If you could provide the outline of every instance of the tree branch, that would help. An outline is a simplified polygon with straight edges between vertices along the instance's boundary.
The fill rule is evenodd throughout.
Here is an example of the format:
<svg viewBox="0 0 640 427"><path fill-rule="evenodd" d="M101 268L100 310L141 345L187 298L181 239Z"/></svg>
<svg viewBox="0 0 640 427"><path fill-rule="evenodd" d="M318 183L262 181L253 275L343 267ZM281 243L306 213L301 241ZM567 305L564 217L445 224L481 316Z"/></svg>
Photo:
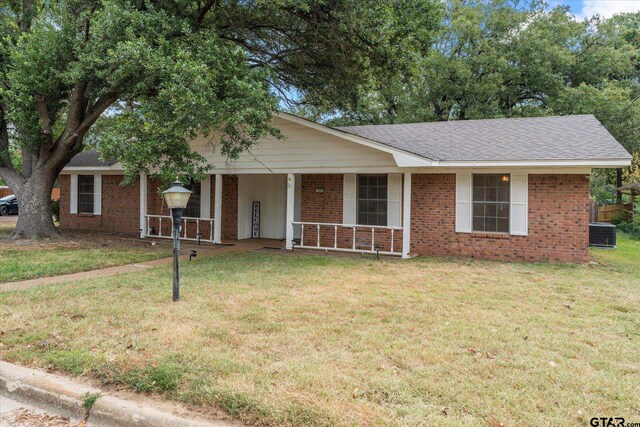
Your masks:
<svg viewBox="0 0 640 427"><path fill-rule="evenodd" d="M49 115L47 105L45 98L41 95L35 95L34 99L36 110L40 119L43 133L45 134L48 141L50 144L52 141L52 122Z"/></svg>

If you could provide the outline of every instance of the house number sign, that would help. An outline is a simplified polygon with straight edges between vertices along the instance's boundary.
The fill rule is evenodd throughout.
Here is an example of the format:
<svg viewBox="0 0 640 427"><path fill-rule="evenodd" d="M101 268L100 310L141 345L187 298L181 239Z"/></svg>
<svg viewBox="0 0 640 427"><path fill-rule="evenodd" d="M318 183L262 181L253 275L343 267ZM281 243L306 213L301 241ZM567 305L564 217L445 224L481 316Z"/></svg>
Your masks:
<svg viewBox="0 0 640 427"><path fill-rule="evenodd" d="M260 238L260 202L255 200L252 204L252 227L251 238Z"/></svg>

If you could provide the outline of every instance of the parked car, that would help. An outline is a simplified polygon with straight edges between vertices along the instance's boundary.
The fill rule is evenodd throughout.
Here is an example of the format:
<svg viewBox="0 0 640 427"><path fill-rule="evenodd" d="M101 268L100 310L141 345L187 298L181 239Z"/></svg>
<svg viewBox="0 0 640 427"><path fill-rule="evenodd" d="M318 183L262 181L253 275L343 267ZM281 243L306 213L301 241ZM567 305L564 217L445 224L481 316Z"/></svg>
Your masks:
<svg viewBox="0 0 640 427"><path fill-rule="evenodd" d="M9 195L0 199L0 216L4 216L14 214L18 214L18 203L17 199L15 195Z"/></svg>

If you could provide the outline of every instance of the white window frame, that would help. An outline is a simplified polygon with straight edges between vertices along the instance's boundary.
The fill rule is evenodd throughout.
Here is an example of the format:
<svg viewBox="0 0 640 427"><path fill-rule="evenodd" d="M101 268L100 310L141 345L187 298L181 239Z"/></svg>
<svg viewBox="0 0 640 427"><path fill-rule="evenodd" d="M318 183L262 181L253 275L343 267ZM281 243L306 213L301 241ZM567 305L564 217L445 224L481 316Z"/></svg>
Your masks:
<svg viewBox="0 0 640 427"><path fill-rule="evenodd" d="M97 216L101 215L102 197L102 175L98 174L79 174L84 175L93 176L94 183L93 190L93 213L80 213L80 215L92 215ZM78 198L79 194L78 181L78 174L72 174L70 177L70 214L78 214Z"/></svg>

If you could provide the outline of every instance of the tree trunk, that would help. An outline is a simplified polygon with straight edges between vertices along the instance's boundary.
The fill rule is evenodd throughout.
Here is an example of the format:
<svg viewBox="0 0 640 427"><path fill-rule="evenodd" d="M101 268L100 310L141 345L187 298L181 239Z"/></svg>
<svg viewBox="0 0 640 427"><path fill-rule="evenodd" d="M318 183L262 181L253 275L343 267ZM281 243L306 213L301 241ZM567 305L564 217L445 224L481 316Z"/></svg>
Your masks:
<svg viewBox="0 0 640 427"><path fill-rule="evenodd" d="M622 187L623 183L622 178L622 169L617 169L616 172L616 203L618 204L622 204L622 193L618 188Z"/></svg>
<svg viewBox="0 0 640 427"><path fill-rule="evenodd" d="M52 173L46 173L38 171L17 188L13 188L18 200L19 213L18 220L15 230L9 237L13 239L35 239L59 237L59 233L55 227L52 216L51 199L51 192L55 179Z"/></svg>

